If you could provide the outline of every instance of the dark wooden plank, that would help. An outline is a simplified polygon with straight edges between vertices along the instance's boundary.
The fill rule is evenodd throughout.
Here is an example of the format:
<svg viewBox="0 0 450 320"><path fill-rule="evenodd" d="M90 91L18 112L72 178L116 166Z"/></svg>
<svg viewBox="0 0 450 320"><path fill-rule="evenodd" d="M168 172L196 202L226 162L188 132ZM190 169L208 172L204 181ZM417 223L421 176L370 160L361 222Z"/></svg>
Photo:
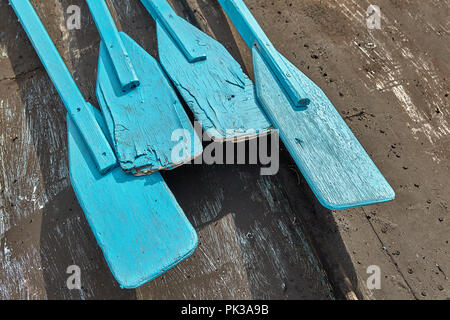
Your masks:
<svg viewBox="0 0 450 320"><path fill-rule="evenodd" d="M2 159L2 164L10 169L3 170L1 187L7 195L0 197L2 204L14 199L21 209L5 208L8 221L2 233L0 278L12 278L10 284L0 287L0 296L7 298L175 298L277 298L284 299L307 298L327 299L333 297L325 274L308 241L297 212L293 209L287 193L298 195L306 211L311 206L312 196L300 196L309 190L303 184L298 187L295 173L284 179L290 179L296 190L288 190L279 176L261 177L259 166L228 165L224 166L188 165L164 174L165 179L200 236L201 245L192 258L176 267L164 276L136 291L121 291L112 277L68 183L64 108L34 55L13 13L2 0L2 10L9 21L8 33L2 35L6 40L8 59L1 60L2 74L12 79L0 82L1 101L15 101L2 104L2 116L9 121L8 130L2 130L2 154L15 154ZM84 96L95 105L95 86L98 44L99 38L84 1L64 1L56 6L50 1L35 3L43 21L71 69ZM123 29L150 53L156 55L155 29L152 19L137 1L114 1ZM69 31L64 28L63 13L70 3L82 7L82 29ZM70 291L65 287L67 267L73 263L81 267L83 291ZM184 16L193 16L181 2L176 2L178 13ZM224 29L214 31L221 36L232 40L230 29L224 25ZM281 172L290 172L290 163L282 163ZM226 22L226 17L217 10L215 18ZM31 199L35 187L35 204L29 200L18 201L19 197ZM19 58L21 54L27 56L26 62ZM16 134L20 140L7 139ZM18 187L12 182L19 176ZM10 35L19 37L14 42ZM235 46L231 53L239 52ZM21 117L18 122L13 115Z"/></svg>

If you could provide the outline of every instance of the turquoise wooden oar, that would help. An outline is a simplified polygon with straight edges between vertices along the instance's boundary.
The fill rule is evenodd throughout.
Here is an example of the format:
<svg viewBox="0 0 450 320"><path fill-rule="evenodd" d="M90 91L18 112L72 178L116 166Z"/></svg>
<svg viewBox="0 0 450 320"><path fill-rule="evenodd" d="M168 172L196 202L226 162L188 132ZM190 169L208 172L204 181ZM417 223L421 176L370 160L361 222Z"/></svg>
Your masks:
<svg viewBox="0 0 450 320"><path fill-rule="evenodd" d="M158 276L190 255L196 247L198 239L195 231L192 227L159 173L141 177L135 177L124 172L116 163L116 159L112 153L106 133L108 129L99 111L84 100L58 52L36 13L28 0L10 0L11 4L69 112L67 116L69 148L69 165L72 186L111 271L121 286L125 288L135 288ZM110 170L106 173L100 170L98 164L103 168L107 167L103 158L111 160ZM110 150L111 158L102 152ZM84 117L78 115L85 113Z"/></svg>
<svg viewBox="0 0 450 320"><path fill-rule="evenodd" d="M323 205L331 209L343 209L392 200L395 196L394 191L372 161L332 104L321 89L278 52L274 47L242 0L218 0L253 53L253 60L256 90L256 94L262 106L275 128L279 129L280 137L315 194Z"/></svg>
<svg viewBox="0 0 450 320"><path fill-rule="evenodd" d="M207 134L215 141L238 141L269 133L271 129L271 125L257 102L253 85L250 79L243 72L240 66L222 45L193 26L177 15L168 3L164 0L140 0L157 22L157 27L159 58L162 65L187 103Z"/></svg>
<svg viewBox="0 0 450 320"><path fill-rule="evenodd" d="M121 167L126 171L136 175L146 174L165 169L171 169L189 161L202 153L202 145L169 80L156 60L128 36L118 30L104 0L86 0L102 39L100 47L97 83L97 97L108 126Z"/></svg>

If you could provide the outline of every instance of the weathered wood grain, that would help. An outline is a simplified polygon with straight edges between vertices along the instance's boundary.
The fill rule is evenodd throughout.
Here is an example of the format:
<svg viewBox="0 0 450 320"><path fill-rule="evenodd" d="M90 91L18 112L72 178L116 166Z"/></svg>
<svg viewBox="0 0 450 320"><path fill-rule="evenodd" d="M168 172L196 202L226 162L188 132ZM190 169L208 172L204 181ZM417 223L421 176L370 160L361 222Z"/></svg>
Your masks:
<svg viewBox="0 0 450 320"><path fill-rule="evenodd" d="M257 103L253 85L250 79L243 72L241 67L222 45L180 17L172 11L173 20L165 22L177 24L177 29L184 29L183 42L191 41L199 44L207 56L205 60L194 63L189 62L170 33L166 30L162 21L157 20L158 32L158 46L160 62L192 111L195 117L202 125L204 130L213 140L220 141L232 140L237 141L269 133L271 125ZM156 14L160 8L146 1L142 1L156 20L168 14Z"/></svg>
<svg viewBox="0 0 450 320"><path fill-rule="evenodd" d="M161 25L175 42L179 50L181 50L184 56L188 61L190 63L194 63L199 61L203 61L206 59L205 48L192 34L186 32L185 25L174 12L169 3L164 0L157 0L147 1L141 1L157 22Z"/></svg>
<svg viewBox="0 0 450 320"><path fill-rule="evenodd" d="M449 100L450 49L448 15L449 1L380 1L382 16L381 29L369 30L366 25L366 10L373 2L367 0L297 1L245 0L277 48L324 90L372 158L396 191L396 201L361 209L354 209L333 214L330 218L325 218L326 214L317 208L304 211L297 208L309 230L327 270L333 273L342 267L348 274L354 286L359 285L364 297L374 299L446 299L449 295L449 283L436 264L448 275L449 264L448 235L449 171ZM381 290L367 290L367 267L374 264L380 266L383 276ZM293 203L301 200L291 193L287 193ZM351 259L345 264L345 255Z"/></svg>
<svg viewBox="0 0 450 320"><path fill-rule="evenodd" d="M271 216L264 221L273 223L268 233L275 243L285 243L275 224L281 219L303 227L310 236L336 294L342 298L339 287L348 277L350 289L358 287L357 296L372 299L445 299L449 296L450 284L440 270L449 275L448 225L449 201L449 110L448 106L450 53L448 14L449 1L380 1L383 17L382 30L367 30L365 23L365 11L371 2L366 0L298 1L244 0L280 52L308 75L331 99L372 158L398 192L396 201L365 210L358 208L332 214L317 203L288 153L282 150L280 171L276 178L269 178L268 200L261 196L259 210L252 201L244 207L235 203L256 190L259 168L239 166L213 169L208 166L183 167L163 176L202 237L209 227L226 228L218 219L230 212L236 212L234 227L245 235L249 225L266 213ZM111 274L68 181L66 136L56 133L65 132L65 109L6 0L0 0L0 215L5 223L0 236L0 297L5 298L34 298L87 299L98 298L135 299L146 295L134 290L121 290ZM95 92L98 36L85 2L81 0L32 1L85 97L95 106ZM285 292L267 264L283 251L253 248L251 243L239 249L249 257L245 271L254 297L298 298L311 292L310 285L321 282L303 277L300 263L290 272ZM235 43L226 18L216 0L173 0L173 4L179 14L220 40L236 59L252 69L251 54L235 32L239 47ZM134 0L114 0L125 32L155 57L157 53L155 25L139 2ZM81 6L82 29L69 31L65 29L66 8L73 4ZM382 289L370 291L366 288L367 266L378 264L382 270ZM74 263L82 269L82 290L68 290L66 268ZM186 287L201 288L204 282L220 282L217 274L192 277ZM222 291L238 297L236 282L228 281L225 287L205 290L205 294L219 296ZM208 239L202 249L207 257L214 257L220 245ZM174 268L176 280L182 287L186 277ZM164 287L151 297L171 295ZM193 264L200 269L204 266L198 264L194 253ZM287 262L281 258L282 268L286 269ZM232 271L232 279L242 279ZM275 212L272 203L281 205ZM249 192L240 197L241 189Z"/></svg>
<svg viewBox="0 0 450 320"><path fill-rule="evenodd" d="M180 204L187 213L188 217L201 235L203 230L213 224L216 229L223 225L220 221L231 213L239 247L252 298L257 299L329 299L333 297L326 276L323 272L320 262L316 259L298 219L298 215L293 209L286 195L287 191L277 177L261 177L258 166L235 165L237 166L184 166L175 172L165 173L164 177ZM196 251L190 259L203 259L200 255L216 256L218 251L222 253L221 263L217 263L218 268L236 253L231 252L227 253L220 249L223 245L204 237L200 241L203 253ZM195 188L186 188L193 179L197 179ZM200 290L203 285L201 280L193 283ZM216 273L205 270L205 276L211 277ZM236 288L236 284L230 283L231 288ZM171 289L172 294L176 294L176 289ZM179 271L178 276L182 277L183 273Z"/></svg>
<svg viewBox="0 0 450 320"><path fill-rule="evenodd" d="M102 128L101 137L110 146L106 138L106 125L98 110L86 103L35 11L28 1L11 1L12 5L41 59L46 69L58 88L65 88L59 92L69 111L67 118L69 135L69 163L72 185L96 238L115 277L122 287L134 288L153 279L191 254L197 245L197 235L185 217L181 209L158 173L146 178L139 178L126 175L120 167L103 174L98 160L90 155L92 149L87 142L95 142L95 140L84 138L85 131L79 129L79 124L75 119L80 119L81 105L75 118L70 108L77 103L76 98L80 99L87 109L82 112L93 116L97 127ZM85 116L84 121L90 120Z"/></svg>
<svg viewBox="0 0 450 320"><path fill-rule="evenodd" d="M177 266L156 280L136 290L137 299L187 299L202 300L225 299L252 299L251 291L243 263L242 254L238 240L233 216L229 214L213 223L206 225L199 233L199 245L194 255L181 265ZM209 249L214 246L214 250Z"/></svg>
<svg viewBox="0 0 450 320"><path fill-rule="evenodd" d="M257 97L275 128L280 130L280 136L313 191L324 206L330 209L344 209L393 200L395 193L363 148L325 94L320 88L291 63L275 50L273 46L242 0L220 0L221 4L250 48L252 48L256 89ZM298 109L299 99L307 99L311 101L306 108ZM298 90L297 95L291 92Z"/></svg>
<svg viewBox="0 0 450 320"><path fill-rule="evenodd" d="M140 85L140 81L136 73L135 67L130 58L128 51L121 38L118 29L105 1L94 1L86 0L104 44L109 57L112 63L112 68L119 84L119 88L124 92L134 88Z"/></svg>
<svg viewBox="0 0 450 320"><path fill-rule="evenodd" d="M68 118L69 146L69 165L71 181L75 193L108 264L117 281L125 288L135 288L157 277L193 253L197 245L197 235L159 173L143 177L136 177L128 175L119 167L102 176L96 169L87 153L87 147L82 141L79 133L70 118ZM97 114L97 120L102 128L106 133L107 128L98 110L94 110Z"/></svg>
<svg viewBox="0 0 450 320"><path fill-rule="evenodd" d="M69 186L66 150L67 139L57 133L65 131L65 121L54 121L59 117L64 118L66 112L56 91L46 75L45 71L30 44L8 1L0 1L1 12L5 14L5 18L0 20L1 35L4 52L0 61L0 77L1 81L0 114L0 167L0 236L15 226L36 216L50 199ZM51 35L60 34L57 23L51 27ZM51 15L50 10L46 15Z"/></svg>
<svg viewBox="0 0 450 320"><path fill-rule="evenodd" d="M28 298L73 299L113 298L117 299L156 298L175 296L192 298L209 296L219 298L327 298L332 296L325 274L309 246L305 246L298 234L306 236L299 226L298 212L290 206L287 195L293 192L298 201L310 201L297 195L305 192L299 189L289 191L283 186L285 182L273 177L260 183L260 168L256 166L184 166L163 175L181 206L200 234L200 249L192 257L169 272L171 279L157 289L121 290L111 274L68 181L66 137L55 133L65 131L64 107L48 80L15 17L5 0L0 0L1 6L5 2L5 23L10 31L5 34L9 58L0 60L0 73L7 68L6 76L12 80L0 83L1 100L9 100L3 119L7 119L8 131L0 130L5 141L0 150L5 157L1 159L8 169L3 172L8 187L5 191L10 199L19 203L19 197L29 198L36 185L37 208L30 201L22 200L19 208L5 208L6 216L11 223L3 236L1 250L6 243L8 259L1 258L3 264L14 262L0 272L0 280L13 276L0 291L2 297ZM73 74L76 81L87 100L95 105L95 70L97 63L97 48L94 44L98 36L84 0L64 0L56 4L47 0L34 3L40 15ZM155 24L137 0L114 1L125 32L149 52L156 56L157 52ZM65 30L64 10L71 4L80 5L82 12L82 30ZM82 290L70 290L66 287L67 267L74 264L81 268ZM225 16L218 11L214 0L208 3L212 11L208 18L226 22ZM228 27L213 30L219 37L230 39ZM174 1L180 15L187 17L190 12L182 9L181 2ZM233 42L226 44L234 53L238 52ZM20 136L16 142L9 141L9 134ZM18 116L22 127L16 124L14 116ZM24 154L30 160L18 162ZM25 173L14 161L26 167ZM28 176L37 176L35 181L29 181ZM252 238L257 238L258 245L254 247ZM18 58L22 52L27 63ZM192 278L186 279L187 272L192 272ZM296 185L296 175L289 179ZM9 199L1 195L1 202ZM26 73L37 66L37 71ZM307 204L301 210L309 211ZM205 264L219 258L218 262ZM286 235L293 240L286 242ZM175 293L176 284L181 288ZM12 183L18 175L18 183ZM259 236L260 229L264 236Z"/></svg>
<svg viewBox="0 0 450 320"><path fill-rule="evenodd" d="M102 39L100 48L97 83L97 98L106 120L121 167L126 171L138 175L146 174L165 169L171 169L193 159L201 154L202 148L200 140L196 134L169 80L155 59L127 35L119 32L105 2L101 1L87 1ZM135 81L130 80L130 70L135 77Z"/></svg>
<svg viewBox="0 0 450 320"><path fill-rule="evenodd" d="M320 202L329 209L339 210L393 200L396 194L346 124L324 93L309 79L286 60L285 62L289 67L292 75L301 79L305 90L313 100L306 110L300 111L292 108L287 98L257 51L253 50L254 61L255 79L261 101L266 111L276 128L280 129L280 137L289 151L303 175Z"/></svg>
<svg viewBox="0 0 450 320"><path fill-rule="evenodd" d="M114 152L101 131L92 113L90 113L90 106L84 99L60 55L42 24L29 1L21 1L11 0L10 2L14 10L41 60L66 107L69 114L79 129L98 168L101 172L105 172L115 166L117 162Z"/></svg>
<svg viewBox="0 0 450 320"><path fill-rule="evenodd" d="M138 175L146 174L161 170L172 169L199 156L203 151L201 142L192 125L169 80L160 66L154 58L149 55L126 34L122 33L120 35L137 71L141 84L137 87L124 93L120 89L112 68L111 62L107 54L105 45L101 43L98 71L97 98L108 126L121 166L125 171Z"/></svg>

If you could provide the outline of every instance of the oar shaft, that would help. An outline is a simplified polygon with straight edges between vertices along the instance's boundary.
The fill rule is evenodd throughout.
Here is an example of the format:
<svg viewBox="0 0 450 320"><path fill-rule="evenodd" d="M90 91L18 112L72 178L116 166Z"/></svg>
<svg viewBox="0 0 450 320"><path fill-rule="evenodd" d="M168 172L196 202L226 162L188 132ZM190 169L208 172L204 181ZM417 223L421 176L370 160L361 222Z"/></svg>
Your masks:
<svg viewBox="0 0 450 320"><path fill-rule="evenodd" d="M307 97L305 92L301 89L299 84L296 79L293 79L288 67L283 60L250 11L242 0L217 0L221 5L245 41L249 48L256 47L260 52L264 60L268 65L278 81L285 91L293 105L300 108L306 108L310 101Z"/></svg>
<svg viewBox="0 0 450 320"><path fill-rule="evenodd" d="M49 75L70 115L83 137L93 157L100 172L105 172L116 165L117 161L113 151L82 95L78 88L65 64L34 9L28 0L9 0L36 51Z"/></svg>
<svg viewBox="0 0 450 320"><path fill-rule="evenodd" d="M140 0L152 16L170 35L186 58L191 63L201 61L206 59L206 55L202 51L202 49L195 40L191 38L189 34L177 24L176 20L178 17L174 10L166 0Z"/></svg>
<svg viewBox="0 0 450 320"><path fill-rule="evenodd" d="M71 75L53 43L37 15L28 0L24 1L20 0L9 0L30 40L48 73L70 115L76 114L76 109L85 104L84 98L78 89Z"/></svg>
<svg viewBox="0 0 450 320"><path fill-rule="evenodd" d="M264 32L260 26L257 21L246 6L243 1L223 0L218 0L218 1L230 19L237 29L249 48L251 48L256 43L267 44L271 44L271 42Z"/></svg>
<svg viewBox="0 0 450 320"><path fill-rule="evenodd" d="M113 64L117 78L123 91L126 91L139 86L140 83L128 53L122 41L121 37L111 14L104 0L86 0L99 32L102 40L104 43Z"/></svg>

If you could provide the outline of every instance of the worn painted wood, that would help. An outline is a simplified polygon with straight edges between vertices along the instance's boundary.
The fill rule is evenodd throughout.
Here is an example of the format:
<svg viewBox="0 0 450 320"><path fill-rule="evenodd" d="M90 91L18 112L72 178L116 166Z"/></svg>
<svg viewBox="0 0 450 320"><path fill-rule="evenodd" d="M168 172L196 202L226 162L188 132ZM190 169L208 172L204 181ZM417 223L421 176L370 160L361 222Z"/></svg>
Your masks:
<svg viewBox="0 0 450 320"><path fill-rule="evenodd" d="M143 4L161 25L163 25L165 29L170 35L184 55L187 60L192 63L204 60L207 58L204 52L205 48L201 44L197 42L195 36L186 32L184 23L174 12L168 3L164 0L144 0Z"/></svg>
<svg viewBox="0 0 450 320"><path fill-rule="evenodd" d="M302 87L302 83L290 73L289 67L278 53L255 19L249 13L245 5L242 1L226 0L219 0L219 2L231 18L234 24L239 26L239 30L246 44L251 48L254 46L257 47L266 64L268 65L271 71L275 76L279 84L285 91L289 99L293 106L304 110L310 104L310 99Z"/></svg>
<svg viewBox="0 0 450 320"><path fill-rule="evenodd" d="M89 103L85 101L57 50L29 1L11 0L10 2L28 36L40 58L68 111L82 134L83 138L89 147L88 150L94 158L96 165L101 172L105 172L115 166L117 161L113 151L101 131L96 121L94 116L90 111L90 107Z"/></svg>
<svg viewBox="0 0 450 320"><path fill-rule="evenodd" d="M102 43L100 49L97 83L97 98L108 125L109 131L113 138L113 143L122 169L137 175L145 174L160 170L173 168L191 160L202 153L201 141L195 132L189 119L167 77L156 60L149 55L126 34L121 33L121 37L130 55L138 73L141 82L140 86L124 94L119 90L119 86L111 69L111 62L106 51L106 46ZM183 130L182 137L175 135L177 130Z"/></svg>
<svg viewBox="0 0 450 320"><path fill-rule="evenodd" d="M306 110L300 110L292 106L284 90L279 84L277 77L271 70L270 65L258 46L252 46L255 79L258 98L268 116L280 133L280 137L321 204L330 209L344 209L392 200L396 197L393 190L322 90L279 53L277 59L282 60L290 75L299 81L304 90L311 99L311 103ZM219 0L241 34L246 40L246 44L253 44L257 38L265 39L262 30L243 2L239 0Z"/></svg>
<svg viewBox="0 0 450 320"><path fill-rule="evenodd" d="M297 171L288 154L282 152L280 173L265 183L267 194L275 197L259 196L263 210L255 208L253 201L243 208L242 201L247 201L262 183L255 183L260 171L254 167L255 180L246 178L236 184L237 179L250 170L244 166L185 166L162 174L189 219L194 215L201 224L197 227L201 243L193 256L162 276L137 290L120 290L110 272L71 189L66 164L65 109L29 43L8 1L0 0L0 100L0 215L6 223L6 233L0 232L0 299L80 299L167 298L242 298L242 288L235 272L246 274L253 298L288 299L313 298L311 286L319 282L301 268L309 259L291 261L302 246L295 236L290 251L281 250L276 245L287 246L284 234L277 226L285 221L287 234L294 234L289 221L309 233L330 281L330 270L346 270L352 282L357 275L365 287L367 266L376 261L386 277L380 290L374 290L369 297L379 299L412 299L408 285L420 300L422 291L431 299L446 299L449 295L450 283L437 268L437 263L448 276L448 223L438 221L448 215L449 191L449 108L445 78L449 80L449 45L443 45L449 0L432 2L416 1L385 3L382 30L368 30L365 26L366 1L337 0L329 1L280 1L266 0L245 0L275 45L325 91L363 145L398 193L397 201L331 215L317 205L302 178L297 183ZM32 2L85 97L95 97L95 72L98 53L96 45L98 35L84 0L34 0ZM217 0L172 0L176 12L219 39L239 62L241 53L246 66L252 65L246 50L237 37L238 50ZM139 2L134 0L114 0L125 31L149 52L156 53L155 26ZM245 271L236 259L231 232L223 234L225 218L216 222L205 217L216 211L241 213L232 217L242 240L238 244L246 258ZM64 12L72 3L82 8L82 29L67 30ZM65 285L67 278L66 267L74 263L81 267L83 290L69 290ZM249 239L257 235L259 246L246 242L249 224L254 224ZM289 267L285 292L277 277ZM201 16L182 5L183 1L196 4ZM336 264L325 263L324 257L333 258ZM160 280L163 287L150 292ZM257 220L272 225L263 229ZM413 276L406 272L407 268L415 270ZM272 204L281 206L274 211ZM287 203L293 206L288 212Z"/></svg>
<svg viewBox="0 0 450 320"><path fill-rule="evenodd" d="M136 295L138 299L152 300L159 299L223 300L252 300L251 289L243 259L233 215L229 214L213 223L206 225L199 231L198 235L200 239L198 247L195 252L189 259L173 268L162 276L136 290Z"/></svg>
<svg viewBox="0 0 450 320"><path fill-rule="evenodd" d="M108 54L110 59L112 60L112 65L118 81L119 81L122 91L127 91L136 87L140 84L139 80L129 55L127 49L123 43L120 35L115 25L114 20L109 12L108 7L103 0L86 0L88 5Z"/></svg>
<svg viewBox="0 0 450 320"><path fill-rule="evenodd" d="M198 243L197 235L159 173L140 177L129 176L118 167L106 175L101 175L95 168L92 161L86 152L86 146L81 139L79 132L68 116L69 146L69 165L71 181L78 199L96 239L113 274L122 288L135 288L155 278L192 254ZM93 109L97 114L97 119L106 133L107 128L99 112Z"/></svg>
<svg viewBox="0 0 450 320"><path fill-rule="evenodd" d="M196 224L200 240L199 247L191 257L157 279L136 290L121 290L111 274L67 179L66 141L60 139L65 129L65 110L42 69L30 72L40 65L10 7L0 1L0 29L5 26L0 42L6 45L9 58L0 58L0 78L7 76L15 79L0 82L0 116L3 121L0 130L0 166L4 165L4 174L0 171L0 203L5 206L6 217L13 217L11 228L0 241L0 298L81 299L171 298L194 299L297 299L302 298L317 299L329 297L320 284L325 275L315 271L297 234L302 232L297 216L299 211L312 215L302 187L296 187L297 176L286 168L294 187L287 187L286 179L261 179L258 166L226 166L188 165L162 174L190 221ZM98 36L92 17L82 14L82 30L67 30L63 13L69 4L79 5L84 13L89 12L84 0L64 0L56 3L50 0L39 0L36 8L85 97L95 98L95 74L98 52L95 44ZM137 0L114 0L125 31L149 52L156 52L155 25ZM223 22L211 25L215 34L240 61L224 16L217 4L212 8L210 0L205 14L213 22ZM82 290L70 290L66 287L67 267L73 264L79 265L82 275ZM307 202L303 208L290 208L285 194L290 194L296 201ZM180 7L178 13L189 14L189 9ZM1 73L11 65L15 66L9 74ZM9 207L9 201L15 202L16 207ZM173 1L173 5L181 5L181 1ZM17 136L15 143L9 140Z"/></svg>
<svg viewBox="0 0 450 320"><path fill-rule="evenodd" d="M69 138L69 167L72 185L76 195L99 245L102 249L106 260L113 274L123 288L135 288L153 279L166 271L193 253L198 241L196 233L160 175L156 174L140 178L128 175L118 166L104 175L97 169L96 164L89 152L89 148L71 114L67 114ZM26 1L27 5L14 7L27 26L39 26L39 35L46 34L42 45L55 48L40 20L30 3ZM99 111L86 102L86 113L92 115L95 122L108 146L106 125ZM58 53L52 52L51 58L57 58L57 64L73 84L75 84ZM51 61L41 51L39 56L51 66ZM28 34L34 41L38 41L32 32ZM51 67L47 67L52 72L56 71Z"/></svg>
<svg viewBox="0 0 450 320"><path fill-rule="evenodd" d="M201 122L206 133L216 141L237 141L269 133L272 126L257 103L253 84L250 79L245 75L240 66L222 45L177 15L165 1L157 1L158 5L164 3L164 13L154 14L161 7L152 5L151 1L141 0L157 22L157 27L160 62L191 109L197 120ZM166 22L162 21L167 15L171 15L172 19L177 21L177 25L182 34L184 43L188 40L198 44L203 48L207 58L202 61L191 63L186 59L184 54L165 26Z"/></svg>
<svg viewBox="0 0 450 320"><path fill-rule="evenodd" d="M202 145L169 80L156 60L134 41L124 33L119 33L104 1L88 1L102 38L99 57L97 83L97 98L107 123L120 164L123 170L136 175L148 174L160 170L172 169L195 158L202 153ZM124 93L121 86L122 81L118 81L116 61L112 60L108 47L109 37L120 38L119 44L124 47L131 62L140 80L140 85ZM104 34L114 34L105 38ZM104 24L104 20L111 23ZM104 3L100 7L99 2Z"/></svg>

